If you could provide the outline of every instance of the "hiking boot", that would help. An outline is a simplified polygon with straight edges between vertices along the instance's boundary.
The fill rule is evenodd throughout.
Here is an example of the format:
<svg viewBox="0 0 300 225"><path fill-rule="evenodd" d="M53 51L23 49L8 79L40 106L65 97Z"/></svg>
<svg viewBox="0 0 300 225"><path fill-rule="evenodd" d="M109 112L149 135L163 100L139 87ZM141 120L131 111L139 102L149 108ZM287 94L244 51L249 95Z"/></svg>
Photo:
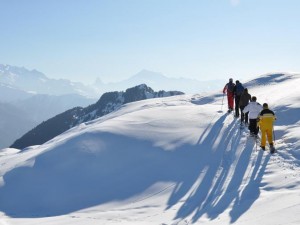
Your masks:
<svg viewBox="0 0 300 225"><path fill-rule="evenodd" d="M270 152L271 154L275 153L275 149L273 145L273 144L274 143L270 144Z"/></svg>
<svg viewBox="0 0 300 225"><path fill-rule="evenodd" d="M265 146L260 146L263 151L265 151Z"/></svg>

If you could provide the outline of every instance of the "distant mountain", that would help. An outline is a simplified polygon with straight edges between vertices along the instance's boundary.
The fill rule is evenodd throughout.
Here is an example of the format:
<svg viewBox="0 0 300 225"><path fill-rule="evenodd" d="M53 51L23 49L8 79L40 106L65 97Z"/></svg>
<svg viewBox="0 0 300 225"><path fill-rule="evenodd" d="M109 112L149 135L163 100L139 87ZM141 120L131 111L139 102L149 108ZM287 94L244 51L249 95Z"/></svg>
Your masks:
<svg viewBox="0 0 300 225"><path fill-rule="evenodd" d="M0 101L0 149L7 147L13 143L16 139L16 138L21 136L22 135L27 132L35 126L36 126L36 122L33 120L31 118L26 112L10 104L6 103L1 103Z"/></svg>
<svg viewBox="0 0 300 225"><path fill-rule="evenodd" d="M77 94L85 96L95 97L96 94L93 89L78 82L72 82L68 80L64 79L51 79L47 77L42 73L36 70L29 70L23 67L19 67L7 65L0 64L0 83L2 83L21 90L33 93L39 94L58 95L73 94Z"/></svg>
<svg viewBox="0 0 300 225"><path fill-rule="evenodd" d="M139 84L144 83L148 85L157 90L169 89L170 90L178 90L182 91L186 93L196 93L207 92L217 90L223 88L225 80L219 80L199 81L195 79L179 78L171 78L167 77L160 73L154 72L147 70L143 70L128 79L118 82L104 84L98 77L93 86L100 92L103 91L107 91L123 89L127 87L134 86Z"/></svg>
<svg viewBox="0 0 300 225"><path fill-rule="evenodd" d="M78 106L85 107L95 102L96 97L94 99L86 97L93 93L92 88L85 86L79 83L75 83L65 80L56 80L47 78L44 74L35 70L28 70L22 67L18 67L0 64L0 118L1 116L0 123L3 126L0 126L0 148L7 147L13 143L18 138L42 122L68 109Z"/></svg>
<svg viewBox="0 0 300 225"><path fill-rule="evenodd" d="M16 88L4 83L0 83L0 102L6 103L10 103L10 102L14 101L23 100L32 97L34 94L28 92L20 89Z"/></svg>
<svg viewBox="0 0 300 225"><path fill-rule="evenodd" d="M126 88L138 85L142 83L146 84L157 90L162 90L166 89L171 90L179 90L190 94L195 93L208 92L220 89L224 86L225 80L216 80L200 81L195 79L181 78L170 78L160 73L147 70L143 70L129 78L122 81L107 83L102 82L100 78L97 78L93 85L85 85L79 82L74 82L64 79L50 79L44 74L36 70L29 70L23 67L19 67L0 64L0 83L7 85L16 89L22 90L28 93L55 95L76 94L96 98L106 92L117 90L125 90Z"/></svg>
<svg viewBox="0 0 300 225"><path fill-rule="evenodd" d="M109 92L102 95L98 102L89 106L85 108L80 107L76 107L62 113L40 124L36 127L24 135L19 139L15 141L11 147L16 148L22 149L29 146L42 144L67 130L81 123L89 121L100 117L120 108L124 104L132 102L151 98L164 97L185 94L178 91L164 91L154 92L151 88L144 84L127 89L125 92Z"/></svg>
<svg viewBox="0 0 300 225"><path fill-rule="evenodd" d="M95 99L90 99L80 95L76 94L71 94L58 96L48 95L44 95L38 94L40 95L35 95L27 99L12 102L11 104L19 108L25 112L30 115L30 119L36 121L37 123L36 125L40 123L45 120L47 120L52 117L69 109L75 107L79 106L81 107L85 107L95 102Z"/></svg>
<svg viewBox="0 0 300 225"><path fill-rule="evenodd" d="M0 149L9 146L18 138L42 122L66 110L76 106L87 106L93 103L95 101L92 99L88 99L79 95L76 94L72 95L55 96L45 95L34 95L26 99L21 99L18 97L19 100L10 102L0 102ZM8 98L3 99L7 100Z"/></svg>

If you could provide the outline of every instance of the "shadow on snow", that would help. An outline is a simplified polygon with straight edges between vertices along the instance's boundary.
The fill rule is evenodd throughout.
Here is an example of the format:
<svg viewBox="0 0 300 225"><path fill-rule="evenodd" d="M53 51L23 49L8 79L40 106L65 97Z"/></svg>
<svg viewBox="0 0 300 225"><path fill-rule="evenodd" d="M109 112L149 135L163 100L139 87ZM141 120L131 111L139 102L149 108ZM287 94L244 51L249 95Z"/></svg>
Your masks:
<svg viewBox="0 0 300 225"><path fill-rule="evenodd" d="M191 192L178 211L175 219L184 219L192 214L192 222L196 222L200 219L202 215L207 214L210 219L215 219L233 204L230 214L231 218L231 222L235 222L242 214L246 212L259 196L260 192L261 181L269 159L269 155L263 159L263 153L259 151L257 159L251 160L251 156L255 148L254 141L250 138L245 137L241 142L241 137L238 130L239 126L234 122L227 127L223 126L224 115L211 127L206 130L208 134L204 141L199 144L199 149L203 150L207 149L206 154L201 156L208 158L206 160L202 160L198 166L198 171L202 172L202 177L200 174L194 179L182 184L175 189L168 203L168 209L177 203L189 190ZM250 178L246 179L246 185L242 183L247 173L247 169L250 164L252 162L254 169L252 169ZM198 185L194 185L199 175L201 178ZM236 155L236 150L241 147L240 155ZM198 142L203 139L203 133Z"/></svg>
<svg viewBox="0 0 300 225"><path fill-rule="evenodd" d="M178 203L189 194L185 202L177 211L176 219L193 215L193 222L196 222L204 213L213 219L226 210L231 203L234 203L230 213L232 221L236 221L243 213L247 211L259 196L259 188L268 159L259 154L257 159L254 163L254 168L246 186L242 189L242 182L250 162L253 149L253 143L245 143L239 157L235 151L241 144L237 125L234 121L224 126L224 122L227 116L223 115L214 124L210 124L200 137L197 145L183 145L172 151L166 151L147 141L109 133L96 133L90 132L67 141L58 147L36 157L34 167L19 167L7 173L4 177L5 185L0 188L0 210L12 217L25 217L32 218L62 215L90 207L114 201L123 200L138 195L157 182L172 182L176 184L168 201L166 210Z"/></svg>

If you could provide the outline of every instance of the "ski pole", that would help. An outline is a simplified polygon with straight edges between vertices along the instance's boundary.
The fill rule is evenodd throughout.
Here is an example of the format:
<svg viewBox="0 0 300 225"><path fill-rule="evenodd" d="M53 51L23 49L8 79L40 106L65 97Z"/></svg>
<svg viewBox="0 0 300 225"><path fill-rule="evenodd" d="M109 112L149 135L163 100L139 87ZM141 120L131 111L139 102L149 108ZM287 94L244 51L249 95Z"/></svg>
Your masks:
<svg viewBox="0 0 300 225"><path fill-rule="evenodd" d="M256 149L256 153L258 151L257 146L257 141L255 136L254 138Z"/></svg>
<svg viewBox="0 0 300 225"><path fill-rule="evenodd" d="M222 103L221 107L221 111L222 111L224 98L225 94L224 92L223 94Z"/></svg>
<svg viewBox="0 0 300 225"><path fill-rule="evenodd" d="M273 143L275 146L275 135L274 126L273 129Z"/></svg>

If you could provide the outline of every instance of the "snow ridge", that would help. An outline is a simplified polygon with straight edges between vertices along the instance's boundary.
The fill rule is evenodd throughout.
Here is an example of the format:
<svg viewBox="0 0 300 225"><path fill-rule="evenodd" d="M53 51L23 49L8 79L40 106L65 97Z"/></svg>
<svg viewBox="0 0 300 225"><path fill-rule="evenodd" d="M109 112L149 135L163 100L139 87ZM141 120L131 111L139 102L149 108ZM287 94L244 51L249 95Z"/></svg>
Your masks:
<svg viewBox="0 0 300 225"><path fill-rule="evenodd" d="M144 84L129 88L125 91L119 92L109 92L102 95L100 99L96 103L84 108L82 107L76 107L72 109L68 110L63 113L59 114L40 124L17 140L10 146L13 148L18 148L22 149L31 145L35 145L44 143L49 140L73 127L85 122L93 120L103 116L121 108L121 106L128 103L147 99L154 98L177 95L181 95L184 93L177 91L172 91L168 92L164 91L154 92L151 88Z"/></svg>
<svg viewBox="0 0 300 225"><path fill-rule="evenodd" d="M223 94L213 93L205 96L197 95L183 95L139 101L123 105L120 109L94 120L76 126L46 143L20 152L6 150L0 158L2 181L0 189L0 210L6 214L5 220L12 224L22 223L35 224L43 222L50 224L163 224L171 225L194 224L242 224L246 225L259 224L297 224L300 220L299 190L300 186L299 163L300 136L299 119L300 107L295 100L299 94L299 89L287 87L300 85L300 76L296 75L287 79L283 76L276 76L276 85L255 85L250 82L245 84L251 94L257 96L259 102L268 102L270 107L275 110L277 117L275 128L276 139L275 144L278 153L272 155L267 151L259 151L259 144L249 136L247 129L240 129L239 122L233 115L222 112Z"/></svg>

